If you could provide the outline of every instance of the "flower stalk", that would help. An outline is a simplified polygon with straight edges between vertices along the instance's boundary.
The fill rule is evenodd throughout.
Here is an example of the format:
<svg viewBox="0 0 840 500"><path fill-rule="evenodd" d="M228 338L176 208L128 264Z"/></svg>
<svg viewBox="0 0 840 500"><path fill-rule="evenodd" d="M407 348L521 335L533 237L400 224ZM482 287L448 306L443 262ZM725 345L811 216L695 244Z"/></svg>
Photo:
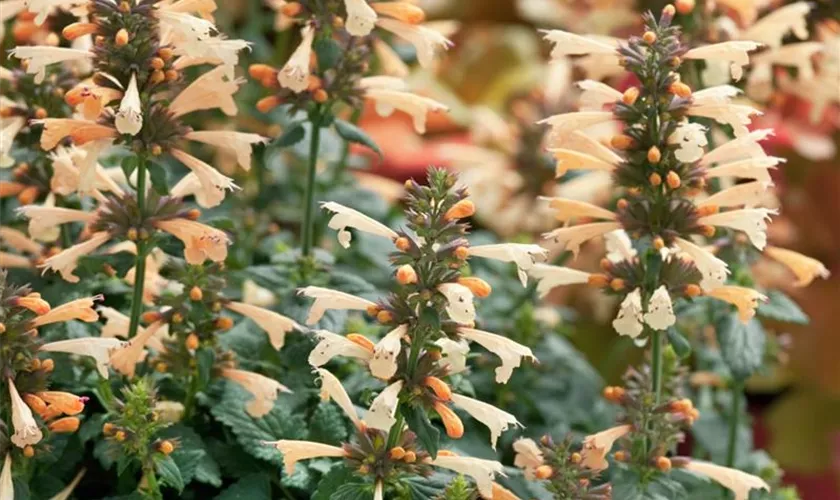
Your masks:
<svg viewBox="0 0 840 500"><path fill-rule="evenodd" d="M320 146L320 136L323 119L329 111L326 107L316 104L310 114L311 134L305 191L304 214L302 232L302 254L305 258L311 255L314 244L315 192L316 188L317 166L318 157Z"/></svg>
<svg viewBox="0 0 840 500"><path fill-rule="evenodd" d="M146 253L152 249L147 247L148 243L142 234L138 233L138 238L136 242L135 271L135 275L131 306L130 321L128 333L128 338L132 338L136 336L139 325L140 316L142 311L146 269ZM146 177L147 157L142 153L137 155L137 180L136 189L138 214L141 226L146 214L146 209L145 205L146 197L146 188L145 183Z"/></svg>

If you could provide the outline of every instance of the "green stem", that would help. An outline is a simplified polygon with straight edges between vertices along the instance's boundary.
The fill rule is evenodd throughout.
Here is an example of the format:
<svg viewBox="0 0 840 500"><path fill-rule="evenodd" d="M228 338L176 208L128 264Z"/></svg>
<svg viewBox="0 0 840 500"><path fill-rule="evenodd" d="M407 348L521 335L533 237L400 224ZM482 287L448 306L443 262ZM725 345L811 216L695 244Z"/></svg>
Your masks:
<svg viewBox="0 0 840 500"><path fill-rule="evenodd" d="M413 378L417 364L421 347L425 341L425 335L423 335L422 322L419 322L415 329L415 335L411 335L412 343L407 366L407 376L409 380ZM401 401L398 401L396 411L397 419L395 423L389 431L387 449L389 450L397 444L401 436L404 425L404 418L400 410Z"/></svg>
<svg viewBox="0 0 840 500"><path fill-rule="evenodd" d="M199 379L197 373L192 373L190 376L190 382L188 392L184 404L184 421L188 420L192 415L195 402L195 397L198 391L198 385Z"/></svg>
<svg viewBox="0 0 840 500"><path fill-rule="evenodd" d="M737 448L737 439L741 413L742 412L741 401L743 398L743 384L740 380L733 383L732 392L732 404L731 413L729 417L729 429L726 465L728 467L733 467L735 463Z"/></svg>
<svg viewBox="0 0 840 500"><path fill-rule="evenodd" d="M309 257L312 251L314 236L314 223L315 205L314 198L316 175L320 138L320 132L323 115L321 106L317 104L315 109L311 115L311 135L306 188L305 195L305 208L302 232L302 256Z"/></svg>
<svg viewBox="0 0 840 500"><path fill-rule="evenodd" d="M346 169L349 156L351 142L347 141L344 141L339 161L336 165L333 176L333 181L338 183ZM350 123L355 125L361 117L361 108L354 109L350 118Z"/></svg>
<svg viewBox="0 0 840 500"><path fill-rule="evenodd" d="M150 494L151 498L158 499L162 498L160 487L155 474L154 466L144 468L144 476L146 480L146 491Z"/></svg>
<svg viewBox="0 0 840 500"><path fill-rule="evenodd" d="M146 243L143 237L144 235L139 234L136 243L135 275L129 327L128 338L132 338L136 335L139 325L140 316L143 306L143 296L145 276L146 252ZM146 177L146 158L144 154L139 154L137 168L137 198L138 218L141 226L145 222L146 212L145 202L146 200L146 189L145 185Z"/></svg>
<svg viewBox="0 0 840 500"><path fill-rule="evenodd" d="M661 332L657 330L653 332L651 336L652 344L652 390L655 396L655 403L660 405L662 389L662 343Z"/></svg>

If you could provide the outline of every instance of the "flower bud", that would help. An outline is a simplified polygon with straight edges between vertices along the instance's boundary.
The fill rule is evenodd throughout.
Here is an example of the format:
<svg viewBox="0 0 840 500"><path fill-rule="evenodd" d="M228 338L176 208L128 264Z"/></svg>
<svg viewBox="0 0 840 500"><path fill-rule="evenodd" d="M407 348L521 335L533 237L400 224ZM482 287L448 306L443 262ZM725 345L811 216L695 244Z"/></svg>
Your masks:
<svg viewBox="0 0 840 500"><path fill-rule="evenodd" d="M466 260L469 256L469 249L466 247L462 246L455 248L454 254L457 259L462 260Z"/></svg>
<svg viewBox="0 0 840 500"><path fill-rule="evenodd" d="M458 284L459 284L469 289L476 297L485 298L491 294L492 288L487 282L480 278L474 277L462 277L458 279Z"/></svg>
<svg viewBox="0 0 840 500"><path fill-rule="evenodd" d="M648 44L652 44L656 42L657 38L656 34L654 32L648 31L643 34L643 40Z"/></svg>
<svg viewBox="0 0 840 500"><path fill-rule="evenodd" d="M375 351L375 344L371 340L364 336L357 333L352 333L347 335L346 334L346 338L352 342L362 347L372 353Z"/></svg>
<svg viewBox="0 0 840 500"><path fill-rule="evenodd" d="M294 17L301 13L303 9L303 7L300 3L296 2L289 2L284 4L280 10L282 14L288 17Z"/></svg>
<svg viewBox="0 0 840 500"><path fill-rule="evenodd" d="M715 214L719 212L719 206L715 205L704 205L697 208L696 213L698 217L702 217Z"/></svg>
<svg viewBox="0 0 840 500"><path fill-rule="evenodd" d="M62 36L69 41L72 41L82 36L95 33L99 30L97 25L93 23L76 22L68 25L62 30Z"/></svg>
<svg viewBox="0 0 840 500"><path fill-rule="evenodd" d="M709 238L714 236L716 232L716 228L714 226L710 225L704 225L700 227L700 231L704 236L709 237Z"/></svg>
<svg viewBox="0 0 840 500"><path fill-rule="evenodd" d="M444 220L450 221L470 217L475 214L475 206L473 202L467 199L463 199L454 204L444 215Z"/></svg>
<svg viewBox="0 0 840 500"><path fill-rule="evenodd" d="M609 386L604 389L603 394L604 398L613 403L618 403L625 397L626 391L623 387L615 386Z"/></svg>
<svg viewBox="0 0 840 500"><path fill-rule="evenodd" d="M163 454L168 456L174 451L175 447L172 442L168 440L160 441L156 446L157 450Z"/></svg>
<svg viewBox="0 0 840 500"><path fill-rule="evenodd" d="M395 1L391 2L377 2L370 5L377 13L382 14L408 24L421 24L425 19L425 12L420 8L406 1Z"/></svg>
<svg viewBox="0 0 840 500"><path fill-rule="evenodd" d="M551 466L545 465L541 465L535 469L534 475L537 479L544 480L550 478L554 472Z"/></svg>
<svg viewBox="0 0 840 500"><path fill-rule="evenodd" d="M640 90L636 87L629 87L623 94L621 98L622 102L626 105L630 106L634 104L640 95Z"/></svg>
<svg viewBox="0 0 840 500"><path fill-rule="evenodd" d="M389 457L393 460L400 460L405 457L406 453L407 453L405 449L399 446L392 448L389 452Z"/></svg>
<svg viewBox="0 0 840 500"><path fill-rule="evenodd" d="M152 72L152 73L149 80L151 84L156 84L160 83L164 81L166 77L164 72L160 70L156 70Z"/></svg>
<svg viewBox="0 0 840 500"><path fill-rule="evenodd" d="M624 289L625 287L625 283L623 279L619 278L615 278L610 281L610 287L615 291L620 291Z"/></svg>
<svg viewBox="0 0 840 500"><path fill-rule="evenodd" d="M192 351L196 350L199 346L200 341L198 336L194 333L190 333L187 337L185 342L185 346L188 350Z"/></svg>
<svg viewBox="0 0 840 500"><path fill-rule="evenodd" d="M31 410L40 415L44 413L47 409L47 405L45 401L41 398L34 394L28 393L24 393L22 397L24 401Z"/></svg>
<svg viewBox="0 0 840 500"><path fill-rule="evenodd" d="M174 52L172 48L168 47L164 47L158 50L158 56L164 60L165 61L169 61L174 56Z"/></svg>
<svg viewBox="0 0 840 500"><path fill-rule="evenodd" d="M264 64L251 64L248 69L249 74L253 79L261 82L266 79L271 78L276 80L279 71L271 66Z"/></svg>
<svg viewBox="0 0 840 500"><path fill-rule="evenodd" d="M45 359L41 364L41 369L49 373L53 371L55 366L54 361L51 359Z"/></svg>
<svg viewBox="0 0 840 500"><path fill-rule="evenodd" d="M616 205L619 210L625 210L629 205L629 204L628 200L624 198L621 198L618 200Z"/></svg>
<svg viewBox="0 0 840 500"><path fill-rule="evenodd" d="M166 80L171 82L174 81L178 80L180 76L179 72L173 69L172 69L165 71L165 74Z"/></svg>
<svg viewBox="0 0 840 500"><path fill-rule="evenodd" d="M682 98L687 98L691 97L692 93L691 88L683 82L678 81L671 84L668 89L669 92Z"/></svg>
<svg viewBox="0 0 840 500"><path fill-rule="evenodd" d="M676 0L675 5L677 13L678 11L682 15L686 15L691 13L695 7L695 0Z"/></svg>
<svg viewBox="0 0 840 500"><path fill-rule="evenodd" d="M614 453L614 459L618 462L626 462L628 461L630 457L629 453L623 450L619 450Z"/></svg>
<svg viewBox="0 0 840 500"><path fill-rule="evenodd" d="M121 28L115 36L114 43L119 47L127 45L129 41L129 33L125 28Z"/></svg>
<svg viewBox="0 0 840 500"><path fill-rule="evenodd" d="M675 13L675 7L671 4L667 4L663 9L663 15L665 15L669 17L673 17Z"/></svg>
<svg viewBox="0 0 840 500"><path fill-rule="evenodd" d="M35 186L28 186L19 193L17 197L18 200L21 205L28 205L33 203L37 199L39 192L38 188Z"/></svg>
<svg viewBox="0 0 840 500"><path fill-rule="evenodd" d="M649 163L656 164L661 160L661 152L657 146L652 146L647 153L647 159Z"/></svg>
<svg viewBox="0 0 840 500"><path fill-rule="evenodd" d="M403 252L409 251L410 247L410 241L405 237L399 237L395 239L395 245L397 249Z"/></svg>
<svg viewBox="0 0 840 500"><path fill-rule="evenodd" d="M655 464L657 468L662 472L669 472L672 467L671 460L665 456L661 456L656 459Z"/></svg>
<svg viewBox="0 0 840 500"><path fill-rule="evenodd" d="M652 244L655 250L662 250L665 246L665 244L664 239L658 236L653 239Z"/></svg>
<svg viewBox="0 0 840 500"><path fill-rule="evenodd" d="M684 293L686 296L691 298L696 297L702 294L702 290L700 286L696 284L687 284L684 289Z"/></svg>
<svg viewBox="0 0 840 500"><path fill-rule="evenodd" d="M662 182L662 178L661 177L658 173L655 172L650 175L648 179L650 184L655 187L659 186Z"/></svg>
<svg viewBox="0 0 840 500"><path fill-rule="evenodd" d="M403 457L403 461L407 463L415 463L416 461L416 453L413 451L407 451Z"/></svg>
<svg viewBox="0 0 840 500"><path fill-rule="evenodd" d="M178 324L182 323L184 319L183 315L179 312L176 312L172 314L171 318L170 318L172 323Z"/></svg>
<svg viewBox="0 0 840 500"><path fill-rule="evenodd" d="M387 310L381 310L377 313L376 317L379 322L383 324L387 324L392 322L394 318L392 313Z"/></svg>
<svg viewBox="0 0 840 500"><path fill-rule="evenodd" d="M329 99L329 95L323 88L319 88L312 93L313 99L316 103L325 103Z"/></svg>
<svg viewBox="0 0 840 500"><path fill-rule="evenodd" d="M635 145L635 140L631 137L623 134L619 134L612 137L610 141L611 146L616 149L621 150L627 150Z"/></svg>
<svg viewBox="0 0 840 500"><path fill-rule="evenodd" d="M144 323L149 324L160 320L162 317L161 313L157 311L148 311L141 314L141 319Z"/></svg>
<svg viewBox="0 0 840 500"><path fill-rule="evenodd" d="M77 431L80 425L80 420L76 417L64 417L53 421L48 426L49 430L55 433L72 433Z"/></svg>
<svg viewBox="0 0 840 500"><path fill-rule="evenodd" d="M127 437L126 432L122 430L117 430L114 434L114 439L119 442L124 442Z"/></svg>
<svg viewBox="0 0 840 500"><path fill-rule="evenodd" d="M278 96L268 96L261 99L256 103L257 110L263 113L267 113L276 107L282 104L282 99Z"/></svg>
<svg viewBox="0 0 840 500"><path fill-rule="evenodd" d="M107 422L103 425L102 431L104 435L109 436L115 432L116 428L114 424Z"/></svg>
<svg viewBox="0 0 840 500"><path fill-rule="evenodd" d="M24 447L23 451L23 455L27 458L31 458L35 455L35 451L33 447L30 445L28 445Z"/></svg>
<svg viewBox="0 0 840 500"><path fill-rule="evenodd" d="M193 301L198 301L202 300L203 296L203 293L200 287L196 286L195 286L193 287L192 287L189 293L190 299Z"/></svg>
<svg viewBox="0 0 840 500"><path fill-rule="evenodd" d="M610 280L608 276L604 274L591 274L588 278L587 282L589 286L600 288L606 287L610 282Z"/></svg>
<svg viewBox="0 0 840 500"><path fill-rule="evenodd" d="M435 394L439 398L444 401L448 401L451 400L452 393L450 387L442 380L433 376L429 376L424 379L423 384L431 389Z"/></svg>
<svg viewBox="0 0 840 500"><path fill-rule="evenodd" d="M396 279L399 284L403 285L414 284L418 282L418 277L416 272L410 264L406 264L399 267L396 272Z"/></svg>
<svg viewBox="0 0 840 500"><path fill-rule="evenodd" d="M220 330L226 330L230 329L233 325L233 320L228 317L219 317L215 323L216 328Z"/></svg>
<svg viewBox="0 0 840 500"><path fill-rule="evenodd" d="M459 417L455 413L454 411L445 404L441 402L435 402L434 407L435 411L440 415L448 436L453 439L459 439L463 436L464 430L463 424Z"/></svg>
<svg viewBox="0 0 840 500"><path fill-rule="evenodd" d="M375 304L368 306L366 309L367 314L370 316L376 317L380 311L381 310L380 306L379 306Z"/></svg>
<svg viewBox="0 0 840 500"><path fill-rule="evenodd" d="M582 456L579 452L575 452L571 454L569 459L571 463L576 464L580 463L582 460Z"/></svg>

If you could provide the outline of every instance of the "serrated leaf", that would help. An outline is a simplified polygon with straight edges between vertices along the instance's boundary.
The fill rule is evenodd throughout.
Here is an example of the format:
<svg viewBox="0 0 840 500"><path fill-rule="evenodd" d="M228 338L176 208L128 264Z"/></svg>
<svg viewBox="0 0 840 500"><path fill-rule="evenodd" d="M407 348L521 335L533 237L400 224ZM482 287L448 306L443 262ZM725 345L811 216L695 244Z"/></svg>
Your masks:
<svg viewBox="0 0 840 500"><path fill-rule="evenodd" d="M783 292L776 290L772 290L766 293L768 301L760 304L757 310L757 314L762 317L785 322L797 324L808 324L809 318L795 302Z"/></svg>
<svg viewBox="0 0 840 500"><path fill-rule="evenodd" d="M335 119L334 125L338 135L348 142L361 144L369 148L378 154L382 158L383 154L380 148L375 142L364 130L352 123L339 119Z"/></svg>
<svg viewBox="0 0 840 500"><path fill-rule="evenodd" d="M444 491L444 485L436 481L432 478L414 477L400 478L400 483L406 486L409 492L411 500L431 500L439 498ZM449 499L449 495L443 498ZM447 494L450 492L447 487Z"/></svg>
<svg viewBox="0 0 840 500"><path fill-rule="evenodd" d="M185 486L184 480L181 474L181 472L174 460L170 455L156 460L155 467L156 472L161 483L177 489L181 493Z"/></svg>
<svg viewBox="0 0 840 500"><path fill-rule="evenodd" d="M224 490L221 494L216 497L216 500L269 500L271 497L271 487L270 478L265 474L250 474L243 477L238 481Z"/></svg>
<svg viewBox="0 0 840 500"><path fill-rule="evenodd" d="M219 465L209 454L205 454L198 463L195 468L194 479L199 482L217 487L221 486L222 482L221 471Z"/></svg>
<svg viewBox="0 0 840 500"><path fill-rule="evenodd" d="M330 470L322 479L319 483L317 488L313 494L311 500L329 500L333 492L337 490L341 485L353 480L357 479L353 472L342 464L335 464Z"/></svg>
<svg viewBox="0 0 840 500"><path fill-rule="evenodd" d="M309 420L309 439L315 441L335 445L339 445L347 439L348 435L348 431L346 423L346 418L337 405L321 402L315 409Z"/></svg>
<svg viewBox="0 0 840 500"><path fill-rule="evenodd" d="M281 148L289 147L298 143L304 139L306 132L302 121L290 123L286 128L281 136L276 139L274 146Z"/></svg>
<svg viewBox="0 0 840 500"><path fill-rule="evenodd" d="M766 338L763 328L758 320L752 319L746 324L742 323L736 313L730 313L719 320L716 326L717 336L723 359L735 378L746 379L751 375L761 366L765 350Z"/></svg>
<svg viewBox="0 0 840 500"><path fill-rule="evenodd" d="M338 487L338 489L333 492L329 498L331 500L371 500L373 496L373 485L368 483L360 482L348 482L350 483L345 483Z"/></svg>
<svg viewBox="0 0 840 500"><path fill-rule="evenodd" d="M432 458L436 457L439 449L440 433L438 429L431 423L423 407L403 405L400 409L404 416L409 427L417 436L424 449L430 454Z"/></svg>

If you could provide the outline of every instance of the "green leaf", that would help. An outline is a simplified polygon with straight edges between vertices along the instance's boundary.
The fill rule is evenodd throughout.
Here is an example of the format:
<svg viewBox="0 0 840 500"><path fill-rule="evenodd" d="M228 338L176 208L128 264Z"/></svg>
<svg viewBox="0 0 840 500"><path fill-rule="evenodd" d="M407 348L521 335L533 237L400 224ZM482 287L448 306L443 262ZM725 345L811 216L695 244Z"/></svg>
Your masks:
<svg viewBox="0 0 840 500"><path fill-rule="evenodd" d="M442 484L433 477L431 478L409 476L399 480L401 485L403 485L409 490L411 500L430 500L440 498L450 499L450 489L454 481L450 482L445 492L443 488L444 484ZM459 479L464 480L463 476L459 476ZM470 483L463 481L466 486ZM440 496L443 492L446 496Z"/></svg>
<svg viewBox="0 0 840 500"><path fill-rule="evenodd" d="M691 354L692 350L690 342L678 330L672 326L667 331L668 339L675 352L680 359L685 359Z"/></svg>
<svg viewBox="0 0 840 500"><path fill-rule="evenodd" d="M323 71L335 68L342 56L343 49L336 41L331 38L320 38L313 43L313 48L316 54L319 68Z"/></svg>
<svg viewBox="0 0 840 500"><path fill-rule="evenodd" d="M765 350L766 338L763 328L758 320L752 319L746 324L742 323L736 313L730 313L719 320L716 329L723 359L735 378L746 379L751 375L761 366Z"/></svg>
<svg viewBox="0 0 840 500"><path fill-rule="evenodd" d="M335 464L319 483L317 488L313 494L311 500L330 500L331 495L343 484L353 481L357 479L353 471L342 464Z"/></svg>
<svg viewBox="0 0 840 500"><path fill-rule="evenodd" d="M197 364L200 388L206 387L210 380L213 367L215 360L215 354L212 348L203 347L196 352L196 360Z"/></svg>
<svg viewBox="0 0 840 500"><path fill-rule="evenodd" d="M775 290L767 292L768 301L759 305L757 314L762 317L774 320L798 324L808 324L809 318L795 302L783 292Z"/></svg>
<svg viewBox="0 0 840 500"><path fill-rule="evenodd" d="M152 186L157 193L161 195L167 195L169 192L167 181L166 171L163 166L156 162L151 161L147 161L147 168L151 181Z"/></svg>
<svg viewBox="0 0 840 500"><path fill-rule="evenodd" d="M354 124L340 119L336 119L334 124L338 135L348 142L361 144L369 148L378 154L382 160L383 154L380 148L366 132Z"/></svg>
<svg viewBox="0 0 840 500"><path fill-rule="evenodd" d="M166 456L156 460L155 467L158 476L161 482L176 489L180 492L182 492L185 486L180 470L171 456Z"/></svg>
<svg viewBox="0 0 840 500"><path fill-rule="evenodd" d="M126 157L121 160L120 166L124 174L126 179L130 179L132 175L138 164L138 160L136 156L131 155Z"/></svg>
<svg viewBox="0 0 840 500"><path fill-rule="evenodd" d="M439 430L431 423L424 409L419 406L414 406L402 405L401 410L410 428L417 436L426 451L435 459L439 448L440 434Z"/></svg>
<svg viewBox="0 0 840 500"><path fill-rule="evenodd" d="M344 414L337 405L321 402L316 408L309 420L309 439L315 441L336 445L339 445L347 439L348 435L348 431Z"/></svg>
<svg viewBox="0 0 840 500"><path fill-rule="evenodd" d="M194 475L194 479L199 482L217 487L221 486L222 482L221 471L219 465L209 454L205 454L198 463L195 469Z"/></svg>
<svg viewBox="0 0 840 500"><path fill-rule="evenodd" d="M306 132L302 121L292 123L287 126L280 137L274 142L274 146L281 148L289 147L298 143L304 139Z"/></svg>
<svg viewBox="0 0 840 500"><path fill-rule="evenodd" d="M229 487L216 497L216 500L269 500L271 497L271 489L270 478L265 474L259 473L245 476Z"/></svg>
<svg viewBox="0 0 840 500"><path fill-rule="evenodd" d="M348 483L344 483L335 490L329 498L332 500L371 500L373 496L373 485L368 483L360 482L352 482Z"/></svg>

